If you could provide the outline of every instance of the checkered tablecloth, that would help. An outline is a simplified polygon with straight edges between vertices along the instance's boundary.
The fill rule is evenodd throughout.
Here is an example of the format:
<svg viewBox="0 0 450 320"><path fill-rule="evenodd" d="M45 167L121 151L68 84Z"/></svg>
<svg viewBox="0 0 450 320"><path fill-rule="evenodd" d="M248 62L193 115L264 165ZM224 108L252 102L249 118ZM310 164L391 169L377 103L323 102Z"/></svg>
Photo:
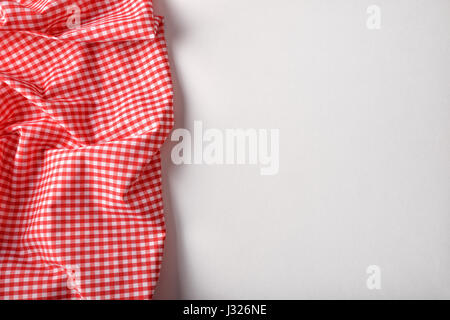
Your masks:
<svg viewBox="0 0 450 320"><path fill-rule="evenodd" d="M0 1L0 299L148 299L152 297L159 274L165 234L161 188L160 148L173 125L172 101L173 95L162 18L153 14L152 2L148 0L52 0Z"/></svg>

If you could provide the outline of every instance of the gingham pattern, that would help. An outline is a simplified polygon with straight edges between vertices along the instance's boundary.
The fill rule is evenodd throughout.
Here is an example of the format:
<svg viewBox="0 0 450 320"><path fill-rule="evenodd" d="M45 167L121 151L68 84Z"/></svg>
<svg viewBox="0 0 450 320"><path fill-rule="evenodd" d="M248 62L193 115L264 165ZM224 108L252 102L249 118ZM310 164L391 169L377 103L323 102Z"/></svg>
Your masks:
<svg viewBox="0 0 450 320"><path fill-rule="evenodd" d="M0 299L148 299L152 297L159 274L165 234L161 188L160 148L173 125L171 80L161 17L153 16L152 3L148 0L60 0L0 1ZM66 23L73 13L66 9L74 3L81 9L80 25L74 29Z"/></svg>

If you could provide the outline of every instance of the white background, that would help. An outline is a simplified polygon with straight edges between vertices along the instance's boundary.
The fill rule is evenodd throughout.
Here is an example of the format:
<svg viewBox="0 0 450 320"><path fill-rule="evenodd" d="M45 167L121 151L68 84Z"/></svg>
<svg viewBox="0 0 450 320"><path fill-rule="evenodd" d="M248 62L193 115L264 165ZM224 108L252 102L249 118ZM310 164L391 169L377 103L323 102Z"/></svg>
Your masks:
<svg viewBox="0 0 450 320"><path fill-rule="evenodd" d="M450 0L306 0L155 0L156 14L164 14L176 94L176 127L192 129L194 120L201 120L206 128L245 128L280 129L280 171L276 176L260 176L258 166L172 165L169 154L175 142L166 142L163 152L164 189L168 234L161 277L155 298L208 299L401 298L450 298ZM368 30L366 8L373 3L381 8L381 30ZM366 268L374 264L381 267L381 290L368 290Z"/></svg>

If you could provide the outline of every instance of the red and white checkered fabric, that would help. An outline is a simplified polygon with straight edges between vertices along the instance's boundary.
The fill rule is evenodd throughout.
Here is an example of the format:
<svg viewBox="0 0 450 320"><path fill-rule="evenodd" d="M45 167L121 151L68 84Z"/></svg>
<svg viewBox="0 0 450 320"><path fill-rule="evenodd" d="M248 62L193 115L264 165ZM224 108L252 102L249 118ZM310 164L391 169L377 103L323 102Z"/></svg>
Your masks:
<svg viewBox="0 0 450 320"><path fill-rule="evenodd" d="M153 15L152 2L148 0L32 0L0 1L0 299L148 299L152 297L159 274L165 235L161 189L160 148L173 125L172 101L173 95L162 18ZM73 25L75 11L73 5L80 9L79 24Z"/></svg>

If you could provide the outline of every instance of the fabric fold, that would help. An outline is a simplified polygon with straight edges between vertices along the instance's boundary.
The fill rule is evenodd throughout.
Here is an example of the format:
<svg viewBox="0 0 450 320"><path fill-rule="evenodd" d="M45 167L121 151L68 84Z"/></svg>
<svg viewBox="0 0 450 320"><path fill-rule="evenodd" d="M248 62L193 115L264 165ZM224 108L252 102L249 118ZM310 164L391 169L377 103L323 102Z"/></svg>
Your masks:
<svg viewBox="0 0 450 320"><path fill-rule="evenodd" d="M64 0L51 0L49 1L0 1L0 32L15 31L56 40L67 40L83 42L92 42L154 39L159 27L162 23L162 17L153 15L151 1L141 0L128 1L118 0L103 1L79 0L75 2Z"/></svg>

